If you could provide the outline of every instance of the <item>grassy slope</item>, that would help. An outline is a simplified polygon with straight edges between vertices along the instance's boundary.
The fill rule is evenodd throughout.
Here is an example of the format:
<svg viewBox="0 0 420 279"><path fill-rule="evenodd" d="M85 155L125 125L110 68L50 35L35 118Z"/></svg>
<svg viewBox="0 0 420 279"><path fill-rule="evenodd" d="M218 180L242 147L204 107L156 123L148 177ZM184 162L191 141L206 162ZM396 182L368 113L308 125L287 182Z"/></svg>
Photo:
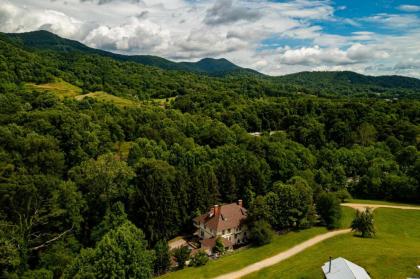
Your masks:
<svg viewBox="0 0 420 279"><path fill-rule="evenodd" d="M326 228L320 227L315 227L297 232L291 232L285 235L276 235L270 244L260 247L255 247L243 249L227 255L220 259L215 261L210 261L206 266L195 268L196 267L187 268L183 270L169 273L159 278L176 278L211 278L226 273L240 269L248 265L269 257L288 249L298 244L319 234L327 232ZM342 227L348 227L354 215L354 210L350 208L343 208Z"/></svg>
<svg viewBox="0 0 420 279"><path fill-rule="evenodd" d="M337 257L341 256L366 268L372 278L406 278L412 276L420 276L420 272L416 270L416 265L420 264L420 211L380 208L375 211L377 234L376 238L370 239L363 239L350 234L339 236L319 244L283 262L250 275L244 278L250 279L255 278L323 278L321 267L323 263L327 261L329 256Z"/></svg>
<svg viewBox="0 0 420 279"><path fill-rule="evenodd" d="M82 89L78 87L64 81L60 80L53 83L42 84L36 85L38 84L33 84L31 83L27 84L28 87L42 92L50 92L56 94L60 99L64 99L66 97L72 98L82 94Z"/></svg>
<svg viewBox="0 0 420 279"><path fill-rule="evenodd" d="M96 99L99 101L104 102L109 102L114 104L120 107L139 107L140 103L137 102L132 100L127 99L112 95L102 91L99 91L90 93L82 95L81 95L74 97L78 100L82 100L84 98L88 97Z"/></svg>
<svg viewBox="0 0 420 279"><path fill-rule="evenodd" d="M141 106L140 102L119 97L101 91L88 93L84 95L82 89L76 86L61 80L52 83L44 84L27 84L28 87L42 92L47 92L55 94L62 100L67 97L70 98L74 98L77 100L81 100L84 98L88 97L96 99L102 102L110 102L120 107L124 108L137 107Z"/></svg>

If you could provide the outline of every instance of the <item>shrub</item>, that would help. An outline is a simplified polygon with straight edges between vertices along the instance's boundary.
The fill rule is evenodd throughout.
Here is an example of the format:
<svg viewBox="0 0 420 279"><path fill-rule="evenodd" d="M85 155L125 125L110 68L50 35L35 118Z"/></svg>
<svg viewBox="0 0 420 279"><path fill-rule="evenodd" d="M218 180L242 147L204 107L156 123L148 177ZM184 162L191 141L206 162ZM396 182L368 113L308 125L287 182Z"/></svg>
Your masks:
<svg viewBox="0 0 420 279"><path fill-rule="evenodd" d="M366 208L363 212L357 210L355 219L352 222L351 227L352 231L355 231L356 233L360 233L361 237L372 237L375 235L374 218L372 210L370 208Z"/></svg>
<svg viewBox="0 0 420 279"><path fill-rule="evenodd" d="M321 193L316 204L316 208L319 215L323 224L329 229L334 229L340 227L340 220L342 212L341 211L340 201L338 199L335 194L331 193Z"/></svg>
<svg viewBox="0 0 420 279"><path fill-rule="evenodd" d="M251 227L250 232L250 238L252 243L257 246L261 246L270 243L272 239L273 233L272 229L270 225L267 221L261 220L260 221L256 221Z"/></svg>
<svg viewBox="0 0 420 279"><path fill-rule="evenodd" d="M182 270L185 266L187 260L188 262L190 255L190 250L187 246L183 246L174 250L174 256L178 264L178 268Z"/></svg>
<svg viewBox="0 0 420 279"><path fill-rule="evenodd" d="M207 254L202 250L201 250L192 258L191 265L194 266L201 266L205 265L208 261L209 259Z"/></svg>

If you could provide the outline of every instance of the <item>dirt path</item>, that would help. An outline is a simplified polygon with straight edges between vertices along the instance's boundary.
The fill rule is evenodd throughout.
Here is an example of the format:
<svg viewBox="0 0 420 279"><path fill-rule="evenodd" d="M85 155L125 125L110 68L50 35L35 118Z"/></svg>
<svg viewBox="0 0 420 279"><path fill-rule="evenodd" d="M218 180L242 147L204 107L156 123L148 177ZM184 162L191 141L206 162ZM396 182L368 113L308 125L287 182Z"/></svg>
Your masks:
<svg viewBox="0 0 420 279"><path fill-rule="evenodd" d="M237 271L225 274L215 278L216 279L233 279L241 277L262 269L271 266L280 262L295 255L312 246L329 238L342 234L349 233L351 229L343 229L329 232L316 236L293 247L287 250L276 255L258 262L257 262Z"/></svg>
<svg viewBox="0 0 420 279"><path fill-rule="evenodd" d="M365 209L367 207L372 208L373 210L377 208L392 208L396 209L413 210L420 210L420 206L403 206L391 205L371 204L350 203L349 203L343 203L340 205L353 208L360 211Z"/></svg>
<svg viewBox="0 0 420 279"><path fill-rule="evenodd" d="M325 233L314 237L295 246L272 257L268 258L247 266L239 270L216 277L215 279L234 279L239 278L268 267L278 263L287 259L301 252L306 249L319 243L327 239L343 234L351 232L351 229L343 229ZM344 203L340 205L353 208L361 211L368 207L373 209L380 208L390 208L410 210L420 210L420 207L410 206L399 206L389 205L371 204L349 203Z"/></svg>

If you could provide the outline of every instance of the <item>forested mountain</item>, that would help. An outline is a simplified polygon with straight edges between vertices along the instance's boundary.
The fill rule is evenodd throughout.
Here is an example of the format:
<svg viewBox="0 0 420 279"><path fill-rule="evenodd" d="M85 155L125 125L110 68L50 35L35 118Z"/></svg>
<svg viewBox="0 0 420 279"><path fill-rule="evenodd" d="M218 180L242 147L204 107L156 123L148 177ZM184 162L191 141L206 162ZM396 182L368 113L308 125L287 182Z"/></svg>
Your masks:
<svg viewBox="0 0 420 279"><path fill-rule="evenodd" d="M259 74L258 72L248 69L242 68L225 59L216 59L206 58L196 62L174 62L157 56L145 55L122 55L88 47L76 41L62 38L54 34L47 31L33 31L35 32L7 34L7 37L27 48L42 50L50 50L62 52L79 52L99 55L112 58L119 61L135 62L140 64L157 67L162 69L194 72L199 73L204 73L213 76L221 76L237 72L252 74Z"/></svg>
<svg viewBox="0 0 420 279"><path fill-rule="evenodd" d="M0 38L0 260L1 278L91 278L116 277L148 278L163 271L157 260L162 243L177 235L192 232L192 218L208 210L209 206L243 199L250 215L263 220L276 230L298 230L317 225L334 227L315 205L324 199L332 199L334 204L349 193L355 197L390 200L417 203L420 199L420 109L419 90L414 79L397 78L391 85L381 79L360 76L353 73L306 73L278 78L253 75L231 75L216 77L181 71L171 71L120 60L94 53L58 51L48 48L35 50L25 47L3 34ZM124 103L93 98L99 94L119 96ZM306 88L303 79L312 80Z"/></svg>
<svg viewBox="0 0 420 279"><path fill-rule="evenodd" d="M305 72L277 77L265 76L253 70L241 68L224 59L216 59L206 58L196 62L173 62L160 57L147 55L129 56L117 54L87 47L79 42L62 38L47 31L36 31L28 33L8 34L1 36L3 43L11 44L19 49L41 54L44 58L54 56L44 64L54 63L54 71L63 68L68 73L80 75L75 68L75 64L83 64L90 69L92 75L88 81L79 79L77 84L89 91L98 90L105 90L117 95L133 95L137 98L146 98L152 96L166 97L175 96L194 83L200 86L207 86L209 79L196 74L206 74L210 76L223 78L212 82L223 83L223 86L249 96L258 96L262 95L279 96L294 94L307 94L319 96L334 97L348 96L390 98L416 98L420 96L420 80L401 76L381 76L377 77L367 76L351 72ZM150 84L155 82L154 76L150 76L143 81L133 80L140 72L147 75L151 72L166 77L162 79L165 83L171 80L170 84L159 84L159 93L155 92ZM120 62L130 62L172 71L164 72ZM127 84L129 88L123 88L121 83ZM67 80L73 83L74 77ZM104 66L106 70L100 70Z"/></svg>
<svg viewBox="0 0 420 279"><path fill-rule="evenodd" d="M407 89L417 91L420 86L420 80L418 79L400 76L369 76L347 71L341 72L304 72L278 77L278 80L285 83L290 83L307 89L309 88L327 93L332 94L336 91L342 92L344 94L360 94L373 93L380 96L382 94L393 89L395 97L403 97Z"/></svg>

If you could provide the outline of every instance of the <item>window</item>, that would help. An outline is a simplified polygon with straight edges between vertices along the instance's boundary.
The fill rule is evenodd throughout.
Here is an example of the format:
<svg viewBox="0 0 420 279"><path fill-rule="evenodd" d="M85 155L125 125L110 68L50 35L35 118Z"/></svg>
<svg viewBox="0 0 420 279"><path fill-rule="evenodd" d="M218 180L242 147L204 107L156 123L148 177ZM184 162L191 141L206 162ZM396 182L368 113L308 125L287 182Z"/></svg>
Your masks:
<svg viewBox="0 0 420 279"><path fill-rule="evenodd" d="M201 231L201 237L204 237L204 231Z"/></svg>
<svg viewBox="0 0 420 279"><path fill-rule="evenodd" d="M226 234L225 233L225 230L222 230L222 235Z"/></svg>
<svg viewBox="0 0 420 279"><path fill-rule="evenodd" d="M228 233L231 233L231 229L228 229Z"/></svg>

